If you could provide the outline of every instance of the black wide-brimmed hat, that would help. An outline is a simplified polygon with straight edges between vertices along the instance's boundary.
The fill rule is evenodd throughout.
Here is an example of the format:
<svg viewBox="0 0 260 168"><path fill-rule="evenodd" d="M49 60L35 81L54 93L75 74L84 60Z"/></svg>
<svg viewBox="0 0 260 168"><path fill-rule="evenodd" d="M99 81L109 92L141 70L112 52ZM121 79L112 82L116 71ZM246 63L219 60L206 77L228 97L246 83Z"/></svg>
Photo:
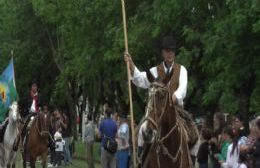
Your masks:
<svg viewBox="0 0 260 168"><path fill-rule="evenodd" d="M167 36L163 38L160 49L172 49L176 50L177 46L176 45L176 39L174 37L170 36Z"/></svg>
<svg viewBox="0 0 260 168"><path fill-rule="evenodd" d="M32 79L30 83L29 82L29 86L30 88L33 84L37 84L35 85L39 86L39 83L37 79Z"/></svg>

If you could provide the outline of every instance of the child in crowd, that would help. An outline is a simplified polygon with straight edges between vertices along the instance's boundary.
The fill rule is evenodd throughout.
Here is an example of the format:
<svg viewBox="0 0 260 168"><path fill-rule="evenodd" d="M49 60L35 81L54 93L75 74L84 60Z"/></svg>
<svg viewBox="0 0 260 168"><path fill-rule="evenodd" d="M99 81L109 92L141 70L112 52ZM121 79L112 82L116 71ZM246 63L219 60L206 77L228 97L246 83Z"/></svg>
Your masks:
<svg viewBox="0 0 260 168"><path fill-rule="evenodd" d="M209 129L205 128L204 127L201 131L201 142L202 142L199 148L197 156L197 160L199 164L199 168L208 168L208 163L209 147L209 141L211 138L211 131Z"/></svg>
<svg viewBox="0 0 260 168"><path fill-rule="evenodd" d="M64 150L65 142L62 138L62 137L61 133L57 131L54 136L55 142L55 153L54 166L57 167L57 166L61 166L61 161L63 160L64 152L63 154Z"/></svg>
<svg viewBox="0 0 260 168"><path fill-rule="evenodd" d="M225 162L226 162L228 148L232 141L233 134L233 130L232 127L228 126L227 126L223 129L222 134L222 141L221 146L220 153L215 154L215 157L221 165L222 164Z"/></svg>

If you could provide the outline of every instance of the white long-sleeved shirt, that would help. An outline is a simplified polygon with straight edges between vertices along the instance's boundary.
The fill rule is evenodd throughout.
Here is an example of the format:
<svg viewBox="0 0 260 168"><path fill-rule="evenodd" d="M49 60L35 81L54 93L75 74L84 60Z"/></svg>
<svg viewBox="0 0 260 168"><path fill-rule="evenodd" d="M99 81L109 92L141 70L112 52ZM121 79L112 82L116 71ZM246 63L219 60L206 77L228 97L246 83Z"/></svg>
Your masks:
<svg viewBox="0 0 260 168"><path fill-rule="evenodd" d="M227 156L226 163L225 161L226 168L236 168L238 167L238 163L239 155L238 147L236 148L233 154L234 155L231 155L232 147L233 149L233 144L230 144L228 147Z"/></svg>
<svg viewBox="0 0 260 168"><path fill-rule="evenodd" d="M238 144L234 151L233 155L231 155L231 152L233 148L233 143L228 146L227 157L226 162L222 164L225 165L222 167L229 168L238 168L239 166L238 162L239 158L239 152L240 154L239 147L239 146L246 143L246 137L242 136L244 137L242 137L238 140Z"/></svg>
<svg viewBox="0 0 260 168"><path fill-rule="evenodd" d="M120 150L127 149L129 146L129 127L127 123L122 123L119 127L117 134L118 150Z"/></svg>
<svg viewBox="0 0 260 168"><path fill-rule="evenodd" d="M85 141L88 142L93 142L95 138L95 126L93 122L91 121L90 120L85 129Z"/></svg>
<svg viewBox="0 0 260 168"><path fill-rule="evenodd" d="M178 104L182 106L183 106L183 101L186 96L187 88L187 71L185 67L181 65L180 70L179 82L179 86L177 89L173 94L176 96ZM145 89L149 88L151 84L148 79L147 77L147 73L146 72L142 72L136 67L135 66L134 71L132 78L133 83L137 86ZM150 72L153 76L155 79L159 76L158 75L157 67L152 67L150 70ZM167 72L167 68L163 62L165 73ZM172 69L173 66L170 67L170 71L171 73Z"/></svg>

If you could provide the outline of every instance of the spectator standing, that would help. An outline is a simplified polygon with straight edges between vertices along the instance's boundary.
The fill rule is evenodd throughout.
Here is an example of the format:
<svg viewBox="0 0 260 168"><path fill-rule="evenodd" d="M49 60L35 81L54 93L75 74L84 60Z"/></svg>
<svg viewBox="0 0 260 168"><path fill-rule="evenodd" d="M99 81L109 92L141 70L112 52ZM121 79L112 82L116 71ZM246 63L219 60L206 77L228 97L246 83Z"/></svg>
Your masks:
<svg viewBox="0 0 260 168"><path fill-rule="evenodd" d="M85 129L85 137L86 153L86 158L88 166L88 168L94 168L94 162L93 149L95 137L95 126L92 120L92 116L90 115L88 115L87 118L88 119L88 123Z"/></svg>
<svg viewBox="0 0 260 168"><path fill-rule="evenodd" d="M101 141L101 167L104 168L116 168L116 154L114 153L109 152L106 148L106 145L109 139L115 140L115 139L117 132L117 125L115 121L111 118L112 110L109 106L105 110L106 118L101 122L99 130L100 131Z"/></svg>
<svg viewBox="0 0 260 168"><path fill-rule="evenodd" d="M257 136L258 134L257 139L253 146L253 152L254 162L254 166L255 168L259 168L260 166L260 119L258 118L256 122L257 128L258 128L257 132L258 130Z"/></svg>
<svg viewBox="0 0 260 168"><path fill-rule="evenodd" d="M60 166L61 166L61 162L64 157L64 150L65 142L62 138L62 134L61 133L57 131L54 136L55 140L55 156L54 165L55 167Z"/></svg>
<svg viewBox="0 0 260 168"><path fill-rule="evenodd" d="M212 167L215 168L220 168L220 165L218 161L215 157L215 154L218 153L219 153L219 147L221 136L222 131L226 124L225 119L225 115L223 113L219 112L215 114L214 115L213 119L214 135L209 142L210 146L210 158L212 163Z"/></svg>
<svg viewBox="0 0 260 168"><path fill-rule="evenodd" d="M239 153L240 153L239 148L240 145L239 138L238 136L232 136L232 143L228 146L227 157L226 162L222 164L228 168L236 168L238 167Z"/></svg>
<svg viewBox="0 0 260 168"><path fill-rule="evenodd" d="M247 139L246 145L250 148L252 148L252 147L256 141L258 136L258 128L256 124L257 119L252 119L254 120L250 121L249 126L250 132Z"/></svg>
<svg viewBox="0 0 260 168"><path fill-rule="evenodd" d="M54 107L53 109L53 113L51 115L51 122L52 120L51 124L52 122L51 126L50 133L52 137L55 141L55 134L57 131L61 131L61 126L59 120L60 116L59 118L60 114L60 109L58 107ZM51 147L50 154L50 165L49 163L48 167L53 167L55 162L55 147L53 150Z"/></svg>
<svg viewBox="0 0 260 168"><path fill-rule="evenodd" d="M118 116L120 117L119 122L120 123L119 126L117 134L118 149L117 154L117 167L120 168L127 168L128 164L129 154L130 150L129 152L129 127L127 123L127 115L122 113Z"/></svg>
<svg viewBox="0 0 260 168"><path fill-rule="evenodd" d="M226 162L228 148L232 141L233 134L233 130L230 126L226 126L223 130L222 135L222 140L223 140L221 144L221 146L220 153L215 154L215 157L221 165L223 163Z"/></svg>
<svg viewBox="0 0 260 168"><path fill-rule="evenodd" d="M208 141L210 140L211 136L211 131L209 129L205 128L204 127L201 131L201 144L199 148L197 156L197 160L199 164L199 168L208 168L208 161L209 149L209 145Z"/></svg>
<svg viewBox="0 0 260 168"><path fill-rule="evenodd" d="M69 148L71 137L70 127L70 123L68 117L66 113L68 112L64 109L64 112L62 113L61 114L60 120L61 132L63 136L64 142L65 140L64 155L64 159L65 165L67 165L72 164L72 160L71 155Z"/></svg>
<svg viewBox="0 0 260 168"><path fill-rule="evenodd" d="M232 128L233 126L235 136L238 136L239 138L239 143L242 144L246 144L247 141L248 131L244 125L242 116L241 115L237 115L233 117L232 124Z"/></svg>

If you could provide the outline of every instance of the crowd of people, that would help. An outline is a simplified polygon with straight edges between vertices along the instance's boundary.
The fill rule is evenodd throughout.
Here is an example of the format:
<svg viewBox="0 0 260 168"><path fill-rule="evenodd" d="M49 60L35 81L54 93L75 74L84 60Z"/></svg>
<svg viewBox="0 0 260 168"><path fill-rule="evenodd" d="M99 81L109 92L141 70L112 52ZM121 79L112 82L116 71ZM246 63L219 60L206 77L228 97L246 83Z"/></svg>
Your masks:
<svg viewBox="0 0 260 168"><path fill-rule="evenodd" d="M126 114L122 113L118 114L112 116L113 110L105 105L104 108L104 115L99 122L97 128L92 120L91 115L88 115L88 123L87 123L84 135L85 135L86 153L86 158L89 168L94 168L93 146L96 139L100 139L101 144L100 145L100 152L101 168L128 168L130 165L130 155L131 157L130 148L130 132L128 119Z"/></svg>
<svg viewBox="0 0 260 168"><path fill-rule="evenodd" d="M215 168L256 168L260 167L260 117L257 117L251 120L248 125L244 123L242 117L239 115L231 116L227 118L224 114L220 113L215 113L213 121L214 121L214 125L213 129L209 129L205 124L200 127L200 138L201 144L200 144L196 158L200 168L206 168L210 167Z"/></svg>
<svg viewBox="0 0 260 168"><path fill-rule="evenodd" d="M199 168L256 168L260 167L260 117L256 117L247 124L240 115L228 116L228 117L222 113L215 113L213 120L213 127L209 127L209 124L205 122L197 124L200 134L200 138L197 145L198 147L193 157L194 165L197 164ZM128 168L131 154L130 145L130 134L129 123L125 114L121 114L117 117L112 117L112 108L105 108L105 117L101 119L100 123L94 124L92 117L88 114L88 122L85 131L85 136L87 159L88 167L94 168L93 145L97 139L96 134L98 133L101 139L100 158L102 168ZM108 141L110 144L112 140L116 141L118 146L116 150L110 149L108 146Z"/></svg>
<svg viewBox="0 0 260 168"><path fill-rule="evenodd" d="M69 124L68 115L58 107L55 107L53 110L51 119L52 124L50 129L53 140L49 140L51 141L55 140L54 141L53 147L50 147L50 152L51 156L50 158L50 162L47 167L60 166L61 166L62 161L64 161L64 165L71 165L72 163L71 150L69 146L70 146L71 140L71 133L69 128ZM48 112L48 106L44 106L44 111Z"/></svg>

